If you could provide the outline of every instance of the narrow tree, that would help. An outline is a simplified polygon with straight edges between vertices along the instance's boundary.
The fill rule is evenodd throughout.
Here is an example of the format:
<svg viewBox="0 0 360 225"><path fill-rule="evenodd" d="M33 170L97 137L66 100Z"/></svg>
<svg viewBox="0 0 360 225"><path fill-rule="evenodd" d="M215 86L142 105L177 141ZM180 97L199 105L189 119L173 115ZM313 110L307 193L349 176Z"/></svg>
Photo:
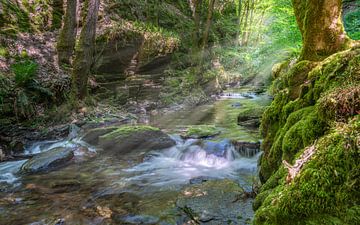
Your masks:
<svg viewBox="0 0 360 225"><path fill-rule="evenodd" d="M292 0L298 25L301 32L303 41L303 47L300 59L305 60L318 61L323 59L332 54L347 48L351 41L346 34L341 20L342 0Z"/></svg>
<svg viewBox="0 0 360 225"><path fill-rule="evenodd" d="M57 45L58 57L58 61L60 65L63 64L70 64L70 60L74 50L76 40L77 22L76 9L77 11L77 0L68 0L67 3L63 26L58 39Z"/></svg>
<svg viewBox="0 0 360 225"><path fill-rule="evenodd" d="M204 34L203 32L202 48L203 50L207 47L209 34L212 22L214 8L215 4L215 0L209 0L208 10L207 19L205 25Z"/></svg>
<svg viewBox="0 0 360 225"><path fill-rule="evenodd" d="M96 29L96 25L98 18L99 4L99 0L87 0L84 5L88 5L88 9L86 15L85 21L82 28L79 41L75 51L75 57L73 65L73 88L74 93L79 100L83 100L88 94L87 88L88 78L90 73L90 69L93 62L95 46Z"/></svg>
<svg viewBox="0 0 360 225"><path fill-rule="evenodd" d="M203 0L193 0L191 1L193 14L194 24L194 28L192 36L192 52L194 55L198 53L199 49L200 31L201 10L202 1Z"/></svg>

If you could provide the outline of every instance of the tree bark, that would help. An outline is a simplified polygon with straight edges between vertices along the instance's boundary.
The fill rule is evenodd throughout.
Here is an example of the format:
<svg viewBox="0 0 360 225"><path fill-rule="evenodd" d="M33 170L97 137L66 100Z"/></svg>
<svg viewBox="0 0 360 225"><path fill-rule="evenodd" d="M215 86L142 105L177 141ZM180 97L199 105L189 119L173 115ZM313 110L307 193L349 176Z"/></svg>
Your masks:
<svg viewBox="0 0 360 225"><path fill-rule="evenodd" d="M77 0L68 0L67 3L66 12L65 14L63 27L61 31L59 36L57 45L58 57L58 61L60 65L63 64L70 64L70 59L73 54L74 49L76 40L77 22L77 17L76 13L77 7Z"/></svg>
<svg viewBox="0 0 360 225"><path fill-rule="evenodd" d="M81 32L79 41L75 51L75 56L73 68L73 90L78 99L82 100L86 97L88 93L87 89L88 79L90 73L90 69L93 62L95 46L96 29L96 25L98 18L99 0L87 0L88 10L86 14L86 18L83 26Z"/></svg>
<svg viewBox="0 0 360 225"><path fill-rule="evenodd" d="M57 29L61 28L61 25L62 17L64 13L63 7L64 1L62 0L53 0L51 5L52 5L53 10L52 13L52 21L51 25L52 29Z"/></svg>
<svg viewBox="0 0 360 225"><path fill-rule="evenodd" d="M247 0L246 2L244 18L244 25L243 29L242 40L241 42L243 46L246 46L246 38L248 31L248 22L249 18L250 4L250 0Z"/></svg>
<svg viewBox="0 0 360 225"><path fill-rule="evenodd" d="M211 26L213 14L215 2L215 0L209 0L209 2L207 18L203 35L202 46L203 51L206 47L207 47L209 34Z"/></svg>
<svg viewBox="0 0 360 225"><path fill-rule="evenodd" d="M192 47L192 54L197 54L199 50L200 29L200 18L201 10L202 0L193 0L193 11L194 25L194 29L192 37L193 46Z"/></svg>
<svg viewBox="0 0 360 225"><path fill-rule="evenodd" d="M342 0L292 0L298 25L302 35L303 43L303 47L300 60L320 61L332 54L345 49L348 47L351 41L346 34L341 20Z"/></svg>

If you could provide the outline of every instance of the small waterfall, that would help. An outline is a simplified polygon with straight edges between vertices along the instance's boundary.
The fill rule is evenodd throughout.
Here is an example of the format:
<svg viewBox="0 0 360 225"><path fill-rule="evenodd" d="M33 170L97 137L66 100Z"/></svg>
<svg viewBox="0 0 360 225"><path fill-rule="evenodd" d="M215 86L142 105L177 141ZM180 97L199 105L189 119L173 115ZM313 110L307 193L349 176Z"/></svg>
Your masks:
<svg viewBox="0 0 360 225"><path fill-rule="evenodd" d="M236 150L240 155L240 156L250 158L255 156L259 153L261 152L260 145L261 147L261 143L259 142L243 142L239 141L241 142L236 142L235 141L234 146Z"/></svg>
<svg viewBox="0 0 360 225"><path fill-rule="evenodd" d="M1 189L1 184L15 184L18 179L19 178L15 175L17 174L21 167L27 160L19 160L21 161L17 161L0 163L0 187Z"/></svg>
<svg viewBox="0 0 360 225"><path fill-rule="evenodd" d="M239 179L239 172L251 174L255 173L257 168L257 155L249 158L242 157L236 149L234 145L226 145L224 149L218 149L218 151L208 150L199 143L199 140L191 140L181 141L177 138L177 145L166 150L151 152L144 162L123 171L129 173L126 182L141 183L145 185L161 186L166 185L171 185L188 183L190 179L203 176L221 179L225 178L234 179Z"/></svg>

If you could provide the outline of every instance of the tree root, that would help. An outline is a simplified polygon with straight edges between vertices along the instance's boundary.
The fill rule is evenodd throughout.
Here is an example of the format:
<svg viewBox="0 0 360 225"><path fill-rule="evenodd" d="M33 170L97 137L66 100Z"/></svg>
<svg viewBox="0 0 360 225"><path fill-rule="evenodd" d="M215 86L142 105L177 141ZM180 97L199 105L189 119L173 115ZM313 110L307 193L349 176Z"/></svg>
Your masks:
<svg viewBox="0 0 360 225"><path fill-rule="evenodd" d="M307 147L303 153L300 157L300 158L296 160L294 165L293 166L289 164L286 160L283 160L283 164L286 169L288 170L288 174L286 178L286 181L288 184L291 183L294 178L300 173L301 169L306 162L308 162L316 151L315 145L317 144L315 142L315 144L309 147Z"/></svg>

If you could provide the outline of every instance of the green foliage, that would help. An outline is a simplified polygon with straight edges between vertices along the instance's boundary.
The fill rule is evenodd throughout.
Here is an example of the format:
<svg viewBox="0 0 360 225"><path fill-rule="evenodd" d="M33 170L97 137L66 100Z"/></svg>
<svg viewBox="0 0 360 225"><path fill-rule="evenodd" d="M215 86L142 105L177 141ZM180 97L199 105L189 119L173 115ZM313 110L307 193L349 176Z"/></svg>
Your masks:
<svg viewBox="0 0 360 225"><path fill-rule="evenodd" d="M15 75L15 81L18 86L24 86L30 83L34 78L37 72L38 66L38 64L32 60L28 59L21 61L11 65L11 70Z"/></svg>
<svg viewBox="0 0 360 225"><path fill-rule="evenodd" d="M353 11L350 12L344 16L344 23L345 29L350 38L351 38L354 40L360 40L360 11L359 6L360 8L360 2L358 2L358 8Z"/></svg>

